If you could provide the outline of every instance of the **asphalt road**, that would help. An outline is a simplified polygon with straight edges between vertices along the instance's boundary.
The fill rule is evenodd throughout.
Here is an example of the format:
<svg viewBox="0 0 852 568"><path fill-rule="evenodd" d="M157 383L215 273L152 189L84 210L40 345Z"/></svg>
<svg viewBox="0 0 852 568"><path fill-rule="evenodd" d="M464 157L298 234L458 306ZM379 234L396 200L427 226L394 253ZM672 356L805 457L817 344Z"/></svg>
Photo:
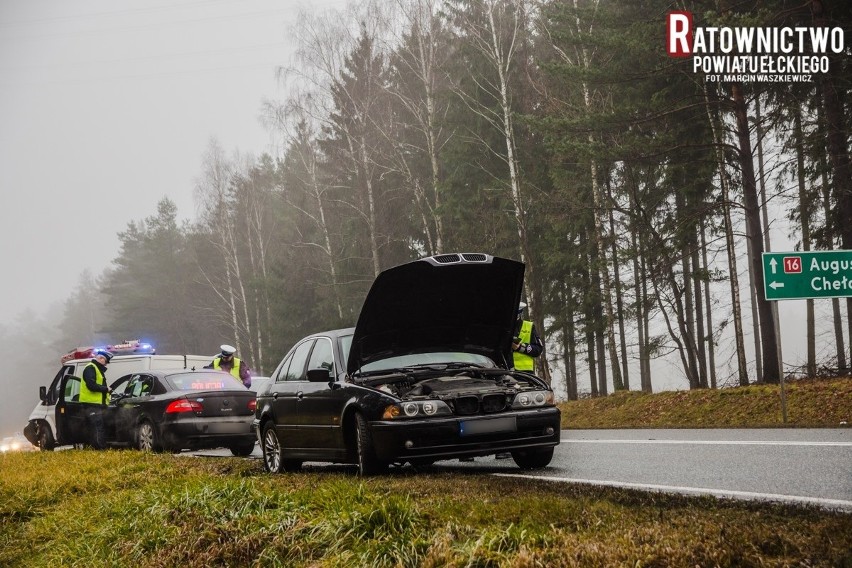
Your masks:
<svg viewBox="0 0 852 568"><path fill-rule="evenodd" d="M721 429L635 430L562 430L562 440L549 467L538 472L521 472L511 459L478 458L472 462L446 461L436 463L435 470L474 469L484 474L520 476L551 481L635 488L641 490L716 496L726 498L760 500L805 504L852 512L852 428L840 429L759 429L743 430ZM228 450L210 450L183 455L214 456L231 455ZM340 467L320 464L306 464L306 469ZM261 457L257 446L252 457Z"/></svg>

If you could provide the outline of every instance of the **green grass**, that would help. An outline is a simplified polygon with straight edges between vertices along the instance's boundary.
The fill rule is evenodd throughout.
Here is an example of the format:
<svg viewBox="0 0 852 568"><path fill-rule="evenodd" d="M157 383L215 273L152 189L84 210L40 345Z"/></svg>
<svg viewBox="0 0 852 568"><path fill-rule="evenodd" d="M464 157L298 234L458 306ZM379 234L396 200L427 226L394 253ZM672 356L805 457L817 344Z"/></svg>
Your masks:
<svg viewBox="0 0 852 568"><path fill-rule="evenodd" d="M808 508L656 494L460 473L406 473L406 469L387 476L359 479L347 469L272 475L264 473L258 460L144 454L132 451L71 451L11 454L0 457L0 566L163 567L262 566L300 567L405 566L441 567L660 566L852 566L852 515Z"/></svg>
<svg viewBox="0 0 852 568"><path fill-rule="evenodd" d="M561 403L563 428L717 428L802 427L838 427L852 424L852 378L818 380L797 380L786 383L787 423L783 421L780 390L778 385L752 385L746 387L684 391L672 391L650 394L634 391L621 391L608 396Z"/></svg>

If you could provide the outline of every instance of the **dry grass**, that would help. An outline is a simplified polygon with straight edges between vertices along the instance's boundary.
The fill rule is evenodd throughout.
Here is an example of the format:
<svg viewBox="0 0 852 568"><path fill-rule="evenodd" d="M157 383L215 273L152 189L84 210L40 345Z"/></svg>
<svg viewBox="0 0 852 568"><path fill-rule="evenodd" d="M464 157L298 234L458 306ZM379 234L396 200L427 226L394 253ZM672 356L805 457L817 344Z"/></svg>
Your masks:
<svg viewBox="0 0 852 568"><path fill-rule="evenodd" d="M530 481L460 473L396 474L361 480L348 470L266 475L257 461L233 458L210 459L120 451L96 452L84 450L7 455L0 459L0 566L170 567L253 566L311 567L352 566L498 567L723 566L797 566L852 567L852 515L788 506L744 503L559 484L535 484Z"/></svg>
<svg viewBox="0 0 852 568"><path fill-rule="evenodd" d="M743 428L784 426L781 403L780 388L776 385L752 385L746 387L684 391L673 391L650 394L634 391L622 391L606 397L585 399L560 404L563 428L703 428L734 427ZM837 427L852 423L852 378L818 380L800 380L788 382L786 386L787 410L787 427Z"/></svg>

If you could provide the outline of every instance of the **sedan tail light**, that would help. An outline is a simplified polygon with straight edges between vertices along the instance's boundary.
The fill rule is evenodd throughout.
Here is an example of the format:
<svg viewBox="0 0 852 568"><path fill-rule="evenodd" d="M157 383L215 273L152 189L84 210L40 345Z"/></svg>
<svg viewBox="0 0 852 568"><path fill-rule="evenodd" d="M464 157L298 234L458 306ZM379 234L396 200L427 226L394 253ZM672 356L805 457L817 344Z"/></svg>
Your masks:
<svg viewBox="0 0 852 568"><path fill-rule="evenodd" d="M201 403L184 399L176 400L170 403L166 408L165 413L171 413L194 412L199 413L203 411L203 407Z"/></svg>
<svg viewBox="0 0 852 568"><path fill-rule="evenodd" d="M254 413L256 410L256 406L257 402L256 399L251 399L248 403L248 408L250 412Z"/></svg>

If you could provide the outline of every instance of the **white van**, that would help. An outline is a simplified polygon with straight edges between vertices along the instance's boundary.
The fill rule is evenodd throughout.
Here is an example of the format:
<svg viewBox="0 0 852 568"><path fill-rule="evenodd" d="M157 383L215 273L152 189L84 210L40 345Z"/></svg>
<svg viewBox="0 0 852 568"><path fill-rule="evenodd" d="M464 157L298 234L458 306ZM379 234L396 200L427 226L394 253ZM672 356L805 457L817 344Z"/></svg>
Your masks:
<svg viewBox="0 0 852 568"><path fill-rule="evenodd" d="M65 401L74 401L79 394L80 382L83 370L91 361L91 357L77 359L65 360L48 388L42 385L39 390L40 403L36 405L29 418L24 434L29 441L43 450L53 450L55 447L87 442L75 439L71 429L65 426ZM196 355L167 355L144 354L140 355L114 355L108 366L106 376L108 385L126 374L150 370L177 369L200 369L212 361L212 356Z"/></svg>

